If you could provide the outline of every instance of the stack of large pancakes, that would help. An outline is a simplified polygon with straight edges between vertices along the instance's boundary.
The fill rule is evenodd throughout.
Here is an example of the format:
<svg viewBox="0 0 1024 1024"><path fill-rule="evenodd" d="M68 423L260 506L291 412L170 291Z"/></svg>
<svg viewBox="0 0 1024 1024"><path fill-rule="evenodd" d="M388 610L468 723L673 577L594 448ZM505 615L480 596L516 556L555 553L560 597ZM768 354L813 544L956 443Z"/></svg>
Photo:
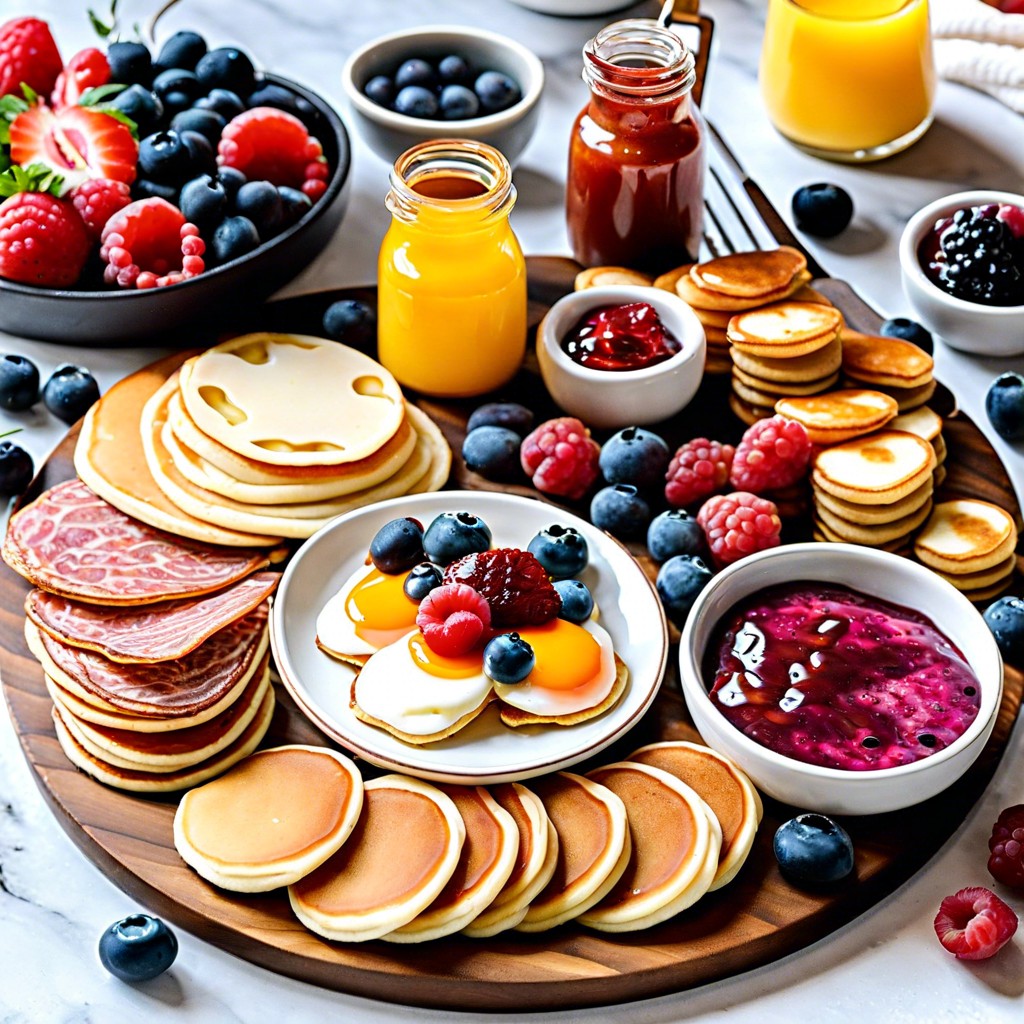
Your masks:
<svg viewBox="0 0 1024 1024"><path fill-rule="evenodd" d="M26 640L43 668L57 736L68 758L85 772L114 787L139 792L167 792L187 788L214 776L252 752L267 731L274 706L268 651L268 600L280 576L261 571L269 562L269 552L260 549L222 548L181 540L133 520L91 492L80 480L72 480L51 489L13 516L4 542L3 559L37 587L26 597Z"/></svg>
<svg viewBox="0 0 1024 1024"><path fill-rule="evenodd" d="M118 383L91 409L84 422L75 454L76 471L89 486L123 511L158 528L213 543L247 545L274 544L282 538L306 538L337 515L386 498L439 489L447 479L452 453L436 425L416 407L406 403L394 378L376 362L352 348L304 335L254 334L232 339L196 356L172 356Z"/></svg>

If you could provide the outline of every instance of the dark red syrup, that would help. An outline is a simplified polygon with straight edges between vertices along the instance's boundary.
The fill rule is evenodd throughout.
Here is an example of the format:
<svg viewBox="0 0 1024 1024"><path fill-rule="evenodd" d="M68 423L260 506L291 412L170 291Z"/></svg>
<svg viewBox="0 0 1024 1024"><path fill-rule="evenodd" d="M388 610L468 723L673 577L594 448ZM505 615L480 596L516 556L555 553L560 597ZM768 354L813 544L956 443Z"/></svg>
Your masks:
<svg viewBox="0 0 1024 1024"><path fill-rule="evenodd" d="M646 301L595 308L583 316L561 342L561 346L574 362L592 369L615 371L637 370L667 360L682 348L681 342L665 328L655 308Z"/></svg>

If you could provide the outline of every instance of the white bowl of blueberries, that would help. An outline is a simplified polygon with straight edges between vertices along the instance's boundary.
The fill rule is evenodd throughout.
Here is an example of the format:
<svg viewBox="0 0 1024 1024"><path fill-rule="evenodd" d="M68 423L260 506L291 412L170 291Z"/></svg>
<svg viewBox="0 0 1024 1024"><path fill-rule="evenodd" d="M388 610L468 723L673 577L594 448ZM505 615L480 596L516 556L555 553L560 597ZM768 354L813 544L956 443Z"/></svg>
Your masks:
<svg viewBox="0 0 1024 1024"><path fill-rule="evenodd" d="M353 120L367 144L381 158L391 163L412 145L430 139L456 137L485 142L499 149L513 165L528 143L536 126L544 77L542 62L529 50L512 39L482 29L440 25L398 32L374 39L350 55L342 70L342 84Z"/></svg>

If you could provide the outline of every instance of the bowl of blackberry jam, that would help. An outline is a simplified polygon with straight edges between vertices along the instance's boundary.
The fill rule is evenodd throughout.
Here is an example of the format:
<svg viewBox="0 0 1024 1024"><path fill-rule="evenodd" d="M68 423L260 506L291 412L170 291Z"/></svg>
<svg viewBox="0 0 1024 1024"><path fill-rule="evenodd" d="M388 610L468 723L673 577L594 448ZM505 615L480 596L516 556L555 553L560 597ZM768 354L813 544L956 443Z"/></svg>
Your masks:
<svg viewBox="0 0 1024 1024"><path fill-rule="evenodd" d="M10 158L0 211L0 328L16 334L74 343L116 343L164 334L191 323L213 321L242 295L257 302L287 282L328 244L343 216L349 193L350 145L344 123L321 97L291 80L256 69L248 53L234 46L211 48L197 32L179 31L152 50L139 42L115 42L62 58L53 40L54 61L33 73L36 103L7 94Z"/></svg>
<svg viewBox="0 0 1024 1024"><path fill-rule="evenodd" d="M953 348L978 355L1005 356L1024 354L1024 195L987 190L958 193L933 202L914 215L905 227L900 244L900 259L904 292L917 317L934 333Z"/></svg>
<svg viewBox="0 0 1024 1024"><path fill-rule="evenodd" d="M978 757L992 732L1002 695L1002 664L995 640L970 602L937 574L909 559L861 546L806 543L773 548L740 560L719 573L700 594L682 631L679 674L686 704L705 742L735 759L765 793L786 803L823 813L868 814L899 810L935 796L954 783Z"/></svg>

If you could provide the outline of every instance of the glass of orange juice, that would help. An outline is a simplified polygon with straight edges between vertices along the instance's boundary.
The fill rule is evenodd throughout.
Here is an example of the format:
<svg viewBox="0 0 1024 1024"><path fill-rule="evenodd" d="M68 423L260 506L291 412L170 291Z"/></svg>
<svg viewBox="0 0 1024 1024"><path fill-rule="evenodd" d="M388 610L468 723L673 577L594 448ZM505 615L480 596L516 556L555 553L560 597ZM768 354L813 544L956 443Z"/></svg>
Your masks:
<svg viewBox="0 0 1024 1024"><path fill-rule="evenodd" d="M927 0L769 0L760 68L761 88L768 114L778 131L797 146L821 158L850 162L877 160L901 151L921 137L932 121L935 83Z"/></svg>

